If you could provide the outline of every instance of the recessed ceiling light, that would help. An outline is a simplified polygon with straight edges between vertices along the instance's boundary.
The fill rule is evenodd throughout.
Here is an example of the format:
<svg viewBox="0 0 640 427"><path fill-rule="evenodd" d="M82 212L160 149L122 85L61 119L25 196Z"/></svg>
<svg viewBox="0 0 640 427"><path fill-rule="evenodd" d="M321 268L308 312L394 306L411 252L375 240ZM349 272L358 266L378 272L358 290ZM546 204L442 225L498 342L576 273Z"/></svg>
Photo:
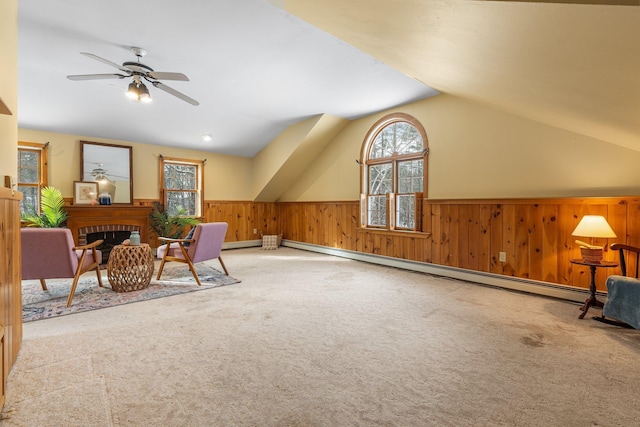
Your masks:
<svg viewBox="0 0 640 427"><path fill-rule="evenodd" d="M202 137L203 140L206 141L211 141L212 139L212 135L210 134L203 134Z"/></svg>

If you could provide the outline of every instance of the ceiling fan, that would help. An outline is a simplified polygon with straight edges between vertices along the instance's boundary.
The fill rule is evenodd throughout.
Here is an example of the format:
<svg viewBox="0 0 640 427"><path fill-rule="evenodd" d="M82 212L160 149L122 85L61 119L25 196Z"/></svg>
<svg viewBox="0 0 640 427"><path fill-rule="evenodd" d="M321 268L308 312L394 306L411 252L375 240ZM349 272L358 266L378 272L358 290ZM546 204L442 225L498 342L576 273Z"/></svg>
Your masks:
<svg viewBox="0 0 640 427"><path fill-rule="evenodd" d="M89 80L133 78L133 80L129 85L126 95L137 101L144 102L151 102L151 97L147 88L143 81L144 79L155 87L168 93L192 105L197 106L199 102L180 92L164 84L159 80L189 81L188 77L182 73L168 72L159 72L155 71L150 67L140 62L140 58L144 57L148 53L144 49L137 47L131 47L131 51L137 56L138 62L132 61L123 62L121 65L87 52L81 52L81 54L88 57L116 68L123 73L102 74L68 75L67 78L74 81Z"/></svg>
<svg viewBox="0 0 640 427"><path fill-rule="evenodd" d="M130 179L128 177L110 174L104 167L104 163L93 163L97 166L88 173L93 177L95 181L107 181L112 182L110 178L121 178L126 180Z"/></svg>

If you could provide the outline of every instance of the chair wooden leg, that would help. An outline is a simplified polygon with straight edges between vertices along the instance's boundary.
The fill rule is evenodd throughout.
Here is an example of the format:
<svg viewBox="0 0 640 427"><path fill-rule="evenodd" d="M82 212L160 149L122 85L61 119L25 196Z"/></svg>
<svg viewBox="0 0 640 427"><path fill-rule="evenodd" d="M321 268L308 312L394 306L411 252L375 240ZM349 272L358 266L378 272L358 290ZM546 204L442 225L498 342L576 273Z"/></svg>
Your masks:
<svg viewBox="0 0 640 427"><path fill-rule="evenodd" d="M223 261L220 255L218 258L218 259L226 275L228 276L229 274Z"/></svg>
<svg viewBox="0 0 640 427"><path fill-rule="evenodd" d="M160 280L161 275L165 264L167 255L170 248L168 243L167 246L167 247L163 255L156 279L156 280Z"/></svg>
<svg viewBox="0 0 640 427"><path fill-rule="evenodd" d="M100 265L97 261L97 253L95 248L92 248L92 251L93 259L95 263L95 269L97 276L98 283L100 287L104 287L102 281L100 266Z"/></svg>
<svg viewBox="0 0 640 427"><path fill-rule="evenodd" d="M192 262L187 257L187 262L189 266L189 268L199 287L200 286L202 285L196 271L194 266Z"/></svg>
<svg viewBox="0 0 640 427"><path fill-rule="evenodd" d="M39 279L41 284L41 286L44 291L48 290L45 280L46 279Z"/></svg>
<svg viewBox="0 0 640 427"><path fill-rule="evenodd" d="M75 275L69 295L67 303L67 308L71 305L75 292L79 279L81 273L81 269L79 267Z"/></svg>

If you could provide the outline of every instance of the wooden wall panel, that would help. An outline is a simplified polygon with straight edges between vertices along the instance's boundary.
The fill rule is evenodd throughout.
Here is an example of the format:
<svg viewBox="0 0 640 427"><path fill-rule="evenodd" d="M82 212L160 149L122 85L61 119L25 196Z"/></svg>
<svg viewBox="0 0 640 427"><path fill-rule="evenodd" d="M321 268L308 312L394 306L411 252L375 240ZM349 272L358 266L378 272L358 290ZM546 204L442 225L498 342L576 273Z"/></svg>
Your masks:
<svg viewBox="0 0 640 427"><path fill-rule="evenodd" d="M11 190L3 187L0 191L0 258L1 262L0 271L0 328L3 334L0 339L2 371L2 383L0 400L4 402L4 393L7 377L17 358L22 342L21 260L20 231L20 207L21 193L12 194Z"/></svg>
<svg viewBox="0 0 640 427"><path fill-rule="evenodd" d="M280 234L281 232L277 218L277 213L275 203L240 201L205 201L204 222L215 222L220 221L229 223L229 229L225 240L228 242L261 239L261 234Z"/></svg>
<svg viewBox="0 0 640 427"><path fill-rule="evenodd" d="M559 274L558 263L558 209L558 205L553 205L543 204L540 220L541 232L541 246L542 258L541 275L539 280L557 283Z"/></svg>
<svg viewBox="0 0 640 427"><path fill-rule="evenodd" d="M595 240L595 244L607 245L616 241L640 247L640 198L572 198L568 199L452 200L424 200L422 206L423 234L359 228L359 201L321 202L292 202L268 203L245 201L205 201L204 221L225 221L229 223L228 241L258 240L262 234L282 234L285 239L323 246L424 262L584 288L589 286L589 268L570 263L571 259L580 257L580 252L571 233L584 214L603 214L619 237L614 240ZM597 270L597 288L605 291L604 283L607 275L620 272L618 268ZM606 250L605 259L617 261L619 254ZM136 204L146 206L152 204L153 200L135 200ZM506 262L499 262L499 252L506 252Z"/></svg>
<svg viewBox="0 0 640 427"><path fill-rule="evenodd" d="M570 263L571 258L580 258L580 252L571 233L584 214L597 214L606 216L619 238L607 240L595 239L595 244L606 245L605 259L618 261L618 254L608 250L608 243L623 242L640 247L640 198L569 198L558 199L460 200L424 200L423 205L423 233L409 233L359 228L359 205L357 201L339 202L299 202L276 203L278 220L286 239L326 246L462 268L583 288L588 288L590 279L588 268ZM597 269L597 289L605 291L604 283L608 274L619 273L619 269ZM499 252L506 252L506 262L499 262Z"/></svg>
<svg viewBox="0 0 640 427"><path fill-rule="evenodd" d="M489 251L491 255L491 261L490 272L497 274L504 274L503 269L503 265L499 260L499 252L504 251L503 244L503 208L501 204L491 205L490 221L489 225L490 243Z"/></svg>

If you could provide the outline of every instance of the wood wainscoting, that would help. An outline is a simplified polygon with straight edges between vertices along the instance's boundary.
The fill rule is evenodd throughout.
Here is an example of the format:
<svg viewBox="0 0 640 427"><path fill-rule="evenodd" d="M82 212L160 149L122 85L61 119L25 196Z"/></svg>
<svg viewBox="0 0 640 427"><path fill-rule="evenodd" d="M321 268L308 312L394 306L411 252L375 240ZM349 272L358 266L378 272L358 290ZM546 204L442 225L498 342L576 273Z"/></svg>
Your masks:
<svg viewBox="0 0 640 427"><path fill-rule="evenodd" d="M0 334L2 382L1 386L0 409L4 403L7 377L17 358L22 343L22 316L21 285L20 204L22 197L21 193L13 193L10 189L2 187L0 191L0 251L1 255L0 278Z"/></svg>
<svg viewBox="0 0 640 427"><path fill-rule="evenodd" d="M618 239L598 240L594 243L604 245L617 242L640 246L640 197L625 198L496 199L488 200L424 200L422 209L424 232L418 233L364 229L359 227L359 201L298 202L205 201L204 222L224 221L230 224L226 242L236 242L258 240L262 234L283 234L283 239L317 245L471 270L588 289L589 270L572 264L569 259L581 257L571 233L584 214L604 215L618 236ZM599 291L605 291L604 282L607 274L618 274L620 269L599 269L596 278ZM154 200L137 200L134 206L151 208ZM617 256L606 248L605 260L617 260ZM499 262L499 252L506 252L506 262ZM149 242L157 247L152 232Z"/></svg>
<svg viewBox="0 0 640 427"><path fill-rule="evenodd" d="M150 238L150 221L149 216L151 212L151 208L147 206L133 205L86 206L76 205L71 206L64 206L68 214L67 226L72 232L75 244L85 244L79 240L79 230L83 228L98 226L120 225L131 226L138 226L140 231L141 241L148 242Z"/></svg>
<svg viewBox="0 0 640 427"><path fill-rule="evenodd" d="M277 218L285 239L318 245L466 269L583 288L589 288L589 270L570 264L570 259L580 257L580 252L571 233L584 214L595 214L605 216L619 238L608 240L596 240L596 244L606 245L617 241L640 247L640 198L587 198L476 200L425 200L423 206L424 233L392 232L359 228L359 201L331 202L277 202ZM597 280L598 290L605 291L604 282L608 274L620 274L620 269L598 270ZM606 247L605 259L617 261L617 255ZM499 262L499 252L506 252L506 262Z"/></svg>
<svg viewBox="0 0 640 427"><path fill-rule="evenodd" d="M225 241L232 242L261 239L261 234L280 234L282 231L278 226L276 203L270 202L230 201L205 201L205 207L204 222L217 222L215 221L227 222L229 226Z"/></svg>

